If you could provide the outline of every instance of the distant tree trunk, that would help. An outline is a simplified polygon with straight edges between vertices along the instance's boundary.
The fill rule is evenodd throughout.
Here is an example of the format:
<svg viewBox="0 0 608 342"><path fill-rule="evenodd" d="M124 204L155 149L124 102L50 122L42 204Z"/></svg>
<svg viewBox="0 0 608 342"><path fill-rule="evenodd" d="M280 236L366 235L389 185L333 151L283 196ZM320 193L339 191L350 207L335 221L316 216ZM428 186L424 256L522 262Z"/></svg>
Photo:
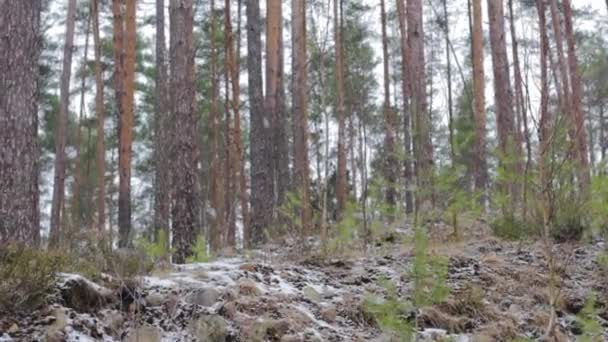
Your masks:
<svg viewBox="0 0 608 342"><path fill-rule="evenodd" d="M337 213L339 218L342 212L345 207L347 198L346 179L346 160L345 137L345 132L344 77L342 38L342 33L341 18L342 14L338 7L341 0L334 0L334 24L335 46L335 67L337 91L336 108L336 114L338 122L338 141L336 187Z"/></svg>
<svg viewBox="0 0 608 342"><path fill-rule="evenodd" d="M252 220L250 234L247 238L249 246L257 246L265 240L265 230L271 225L272 219L274 188L273 183L272 144L271 134L272 130L270 126L273 118L264 108L264 104L261 53L262 46L261 41L261 22L259 0L247 0L246 4L248 56L247 60L248 76L248 90L249 94L251 127L250 136L251 150L250 154L251 162L251 196Z"/></svg>
<svg viewBox="0 0 608 342"><path fill-rule="evenodd" d="M600 150L600 154L602 162L605 162L606 153L606 149L608 145L605 140L605 119L604 104L600 102L599 113L599 124L600 134L599 138Z"/></svg>
<svg viewBox="0 0 608 342"><path fill-rule="evenodd" d="M294 72L292 85L293 99L293 115L292 117L295 122L294 139L294 182L301 201L301 206L300 211L302 223L302 236L310 235L312 228L312 214L310 206L309 179L308 136L308 95L307 97L308 86L306 36L306 4L305 0L292 0L292 33L293 43L292 64Z"/></svg>
<svg viewBox="0 0 608 342"><path fill-rule="evenodd" d="M512 51L514 70L515 94L515 99L516 111L518 119L518 135L521 137L517 139L525 142L526 150L526 161L524 171L524 178L522 182L523 199L522 212L524 220L527 218L527 195L528 191L527 180L530 165L532 157L532 151L528 128L526 107L523 89L523 83L519 58L518 45L519 47L515 26L514 17L513 0L508 0L509 10L510 27L512 46Z"/></svg>
<svg viewBox="0 0 608 342"><path fill-rule="evenodd" d="M63 64L60 85L60 109L57 118L55 132L55 161L53 190L51 210L50 229L49 245L56 248L60 242L62 235L62 229L63 221L61 215L61 210L64 204L65 194L66 160L67 125L69 112L69 97L74 39L74 33L76 10L76 0L69 0L66 22L66 30L63 57Z"/></svg>
<svg viewBox="0 0 608 342"><path fill-rule="evenodd" d="M473 0L472 39L472 51L474 108L475 135L474 152L473 168L475 188L482 196L482 202L485 202L485 197L487 181L486 140L486 122L485 99L485 78L483 60L484 60L483 51L483 42L482 15L481 0Z"/></svg>
<svg viewBox="0 0 608 342"><path fill-rule="evenodd" d="M426 81L425 72L424 41L424 36L422 14L422 0L409 0L407 4L407 28L408 56L407 60L410 67L409 74L409 92L411 96L411 108L414 125L414 145L415 169L417 182L416 207L416 213L428 210L432 207L433 150L431 140L431 129L430 118L427 111Z"/></svg>
<svg viewBox="0 0 608 342"><path fill-rule="evenodd" d="M155 240L159 231L162 230L168 232L170 219L170 198L169 194L170 184L170 166L168 160L168 151L167 126L170 122L168 107L168 96L169 92L168 83L167 57L165 31L165 0L156 0L156 57L155 96L154 147L155 169L154 210L154 222Z"/></svg>
<svg viewBox="0 0 608 342"><path fill-rule="evenodd" d="M272 115L273 156L276 197L275 207L282 206L289 183L288 140L287 142L286 128L284 94L283 48L282 29L282 0L267 0L266 31L266 60L266 111Z"/></svg>
<svg viewBox="0 0 608 342"><path fill-rule="evenodd" d="M232 31L230 11L230 0L225 0L224 13L224 73L225 99L224 103L225 117L225 144L224 173L226 177L224 185L225 196L226 234L225 244L228 246L236 246L236 206L237 192L236 185L238 182L236 170L236 166L237 158L235 146L236 142L236 137L232 128L232 124L231 113L234 108L234 94L231 94L231 82L234 87L233 71L234 57L234 52L232 44ZM238 112L238 101L235 108Z"/></svg>
<svg viewBox="0 0 608 342"><path fill-rule="evenodd" d="M494 77L494 88L496 113L497 119L498 141L499 149L501 154L500 161L501 166L510 177L514 176L518 174L518 167L520 160L521 146L517 140L514 124L513 100L513 96L510 84L509 67L507 56L505 35L504 14L503 4L502 0L488 0L488 14L489 18L491 51ZM517 202L518 188L516 182L512 181L504 181L503 188L505 195L509 196L511 203L511 208L504 208L506 214L513 214Z"/></svg>
<svg viewBox="0 0 608 342"><path fill-rule="evenodd" d="M103 70L101 62L101 44L99 24L99 0L92 0L92 14L95 57L95 75L96 85L95 106L97 125L96 152L96 163L98 178L97 182L98 186L97 193L97 224L98 234L101 236L105 227L105 141L104 125L105 121L104 109L104 89Z"/></svg>
<svg viewBox="0 0 608 342"><path fill-rule="evenodd" d="M195 93L194 52L193 21L194 23L193 0L171 0L170 6L171 16L171 26L174 31L171 38L171 90L173 111L175 118L174 123L175 127L173 141L173 169L174 205L172 211L173 259L174 263L184 263L186 258L192 255L192 248L199 228L198 175L198 158L196 138L196 117L194 105Z"/></svg>
<svg viewBox="0 0 608 342"><path fill-rule="evenodd" d="M81 77L80 98L79 115L77 125L76 140L74 144L76 149L74 173L74 187L72 197L72 207L71 213L73 224L73 228L77 231L81 229L81 222L83 217L82 212L82 205L81 190L85 167L83 166L81 154L82 146L82 125L84 118L85 104L86 82L88 63L88 54L91 18L90 12L87 18L87 24L85 36L84 60L81 67L83 68Z"/></svg>
<svg viewBox="0 0 608 342"><path fill-rule="evenodd" d="M41 0L36 1L2 1L0 5L0 27L3 35L0 41L0 101L0 183L0 244L4 245L13 242L18 242L33 246L38 245L40 237L39 206L39 159L37 97L38 65L40 50L40 28Z"/></svg>
<svg viewBox="0 0 608 342"><path fill-rule="evenodd" d="M572 141L571 150L573 157L577 157L575 130L574 131L575 123L574 114L572 110L570 87L570 82L568 72L568 66L564 52L563 34L561 24L561 16L558 7L557 0L549 0L552 26L553 30L553 35L555 42L555 50L557 50L557 69L554 61L551 57L551 66L554 70L554 75L559 72L561 84L557 81L555 81L559 100L561 115L566 116L567 120L567 125L569 136Z"/></svg>
<svg viewBox="0 0 608 342"><path fill-rule="evenodd" d="M448 97L448 123L449 133L450 155L452 164L454 164L455 154L454 140L453 109L452 86L452 70L450 50L449 18L449 15L447 7L447 0L443 0L444 23L445 39L445 43L447 71Z"/></svg>
<svg viewBox="0 0 608 342"><path fill-rule="evenodd" d="M386 183L385 201L391 208L392 212L396 204L396 197L397 195L395 186L397 181L398 168L398 164L395 148L395 136L396 126L394 114L390 101L390 80L389 65L388 44L385 2L384 0L380 0L381 10L382 39L383 61L383 74L384 96L383 110L384 116L384 147L385 151L384 170L384 175Z"/></svg>
<svg viewBox="0 0 608 342"><path fill-rule="evenodd" d="M236 41L237 47L235 51L234 34L232 28L230 13L230 1L226 0L225 6L226 12L225 16L228 51L228 57L232 96L231 99L231 107L234 117L234 127L231 133L234 146L233 153L233 161L235 190L240 201L243 229L244 232L249 230L249 210L248 205L249 199L244 164L244 152L241 134L242 135L240 113L240 2L238 11L239 15ZM231 235L228 244L232 246L236 246L236 238Z"/></svg>
<svg viewBox="0 0 608 342"><path fill-rule="evenodd" d="M586 190L590 184L590 172L588 151L585 124L585 114L582 107L582 87L581 76L578 67L578 63L576 53L576 46L573 28L571 0L563 0L565 32L568 48L568 61L572 91L571 103L572 107L572 112L574 116L575 134L576 138L575 142L579 161L579 180L582 189Z"/></svg>
<svg viewBox="0 0 608 342"><path fill-rule="evenodd" d="M212 221L209 233L209 241L211 250L216 251L221 248L221 242L222 230L225 226L224 221L225 217L224 208L224 194L223 181L225 176L221 170L221 166L219 133L220 131L218 107L218 82L216 36L216 24L215 1L211 0L210 4L211 12L211 23L210 34L211 38L210 46L211 89L210 121L211 133L211 147L210 151L211 157L211 207L213 210Z"/></svg>
<svg viewBox="0 0 608 342"><path fill-rule="evenodd" d="M548 66L549 41L546 28L546 12L544 0L536 0L536 6L539 18L540 38L540 59L541 83L540 88L541 92L540 105L540 113L538 133L539 145L539 169L543 170L542 178L545 180L547 176L544 172L549 146L549 141L552 128L552 121L551 114L548 109L549 93Z"/></svg>
<svg viewBox="0 0 608 342"><path fill-rule="evenodd" d="M413 175L412 168L412 159L410 125L409 94L408 58L407 28L406 25L406 12L405 5L403 0L396 0L399 20L400 41L401 55L402 60L401 67L401 82L403 101L403 110L404 148L404 165L405 191L405 207L408 214L413 212L413 197L411 189Z"/></svg>

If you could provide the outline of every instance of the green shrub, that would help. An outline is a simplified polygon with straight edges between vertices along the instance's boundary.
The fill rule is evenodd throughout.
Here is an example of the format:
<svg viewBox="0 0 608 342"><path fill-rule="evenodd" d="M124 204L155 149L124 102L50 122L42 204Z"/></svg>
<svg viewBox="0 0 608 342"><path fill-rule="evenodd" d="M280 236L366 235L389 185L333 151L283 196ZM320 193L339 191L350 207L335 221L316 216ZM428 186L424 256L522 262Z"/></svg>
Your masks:
<svg viewBox="0 0 608 342"><path fill-rule="evenodd" d="M596 307L596 294L591 294L586 300L583 308L577 316L577 322L580 324L582 332L581 336L576 340L583 342L593 342L602 340L602 335L603 329L601 325L598 320L598 311Z"/></svg>
<svg viewBox="0 0 608 342"><path fill-rule="evenodd" d="M53 252L13 245L14 246L2 247L0 250L0 285L0 312L30 311L34 310L44 303L47 297L54 287L56 279L56 275L66 264L67 258L60 254Z"/></svg>
<svg viewBox="0 0 608 342"><path fill-rule="evenodd" d="M193 248L193 255L186 258L186 263L201 263L208 262L212 259L208 249L207 242L204 236L201 233L197 238L195 245Z"/></svg>
<svg viewBox="0 0 608 342"><path fill-rule="evenodd" d="M384 298L377 296L369 296L365 298L363 305L364 313L372 316L381 329L393 335L403 341L413 341L415 330L408 318L410 317L414 310L412 303L398 297L397 291L393 283L383 278L381 282L385 290L385 294Z"/></svg>
<svg viewBox="0 0 608 342"><path fill-rule="evenodd" d="M537 235L540 231L533 223L528 223L521 220L515 217L511 216L501 216L492 222L491 221L490 225L492 229L495 236L505 239L510 240L521 240L531 236Z"/></svg>
<svg viewBox="0 0 608 342"><path fill-rule="evenodd" d="M155 261L162 261L169 260L171 251L169 247L169 243L166 230L161 229L156 233L156 237L155 241L150 241L146 238L141 238L137 240L135 244L136 248L142 250L144 253Z"/></svg>

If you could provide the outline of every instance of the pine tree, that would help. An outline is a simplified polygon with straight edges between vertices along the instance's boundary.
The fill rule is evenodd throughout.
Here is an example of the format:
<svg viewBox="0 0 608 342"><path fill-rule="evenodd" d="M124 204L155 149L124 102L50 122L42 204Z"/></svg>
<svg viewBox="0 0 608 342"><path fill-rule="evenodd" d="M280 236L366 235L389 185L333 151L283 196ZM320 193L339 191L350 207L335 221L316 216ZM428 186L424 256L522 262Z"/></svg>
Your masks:
<svg viewBox="0 0 608 342"><path fill-rule="evenodd" d="M296 188L301 200L301 217L303 234L310 234L312 221L310 203L309 180L308 135L308 100L307 91L308 87L306 37L306 0L292 0L292 13L293 65L294 73L292 89L293 103L294 137L294 177Z"/></svg>
<svg viewBox="0 0 608 342"><path fill-rule="evenodd" d="M53 190L51 212L50 237L49 245L56 248L60 242L62 234L62 228L65 228L65 217L62 217L62 208L64 207L65 193L66 162L67 125L68 119L70 86L75 25L76 9L76 0L70 0L68 4L65 39L63 57L63 63L60 90L60 108L57 120L55 134L55 162Z"/></svg>
<svg viewBox="0 0 608 342"><path fill-rule="evenodd" d="M0 244L19 242L34 246L39 244L40 236L39 190L38 186L39 176L38 121L37 102L38 60L40 52L40 18L42 5L40 0L35 1L4 1L0 7L0 20L3 37L0 41L0 99L0 176Z"/></svg>
<svg viewBox="0 0 608 342"><path fill-rule="evenodd" d="M174 118L174 134L172 138L172 184L174 197L174 203L171 216L172 220L172 245L174 249L173 262L178 263L184 263L193 253L192 248L196 240L196 235L199 229L198 172L198 156L196 138L196 119L194 106L195 96L194 51L193 25L194 17L193 0L171 0L170 5L172 34L170 40L171 62L171 101Z"/></svg>

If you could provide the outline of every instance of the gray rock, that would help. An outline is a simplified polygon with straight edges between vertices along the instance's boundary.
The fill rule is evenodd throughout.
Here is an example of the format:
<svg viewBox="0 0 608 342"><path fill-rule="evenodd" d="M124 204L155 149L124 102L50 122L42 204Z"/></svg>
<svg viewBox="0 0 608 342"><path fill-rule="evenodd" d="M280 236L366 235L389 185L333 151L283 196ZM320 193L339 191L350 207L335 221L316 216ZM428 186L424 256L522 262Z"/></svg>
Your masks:
<svg viewBox="0 0 608 342"><path fill-rule="evenodd" d="M205 315L190 324L189 328L196 341L203 342L222 342L226 341L228 334L227 323L223 318L217 315Z"/></svg>
<svg viewBox="0 0 608 342"><path fill-rule="evenodd" d="M302 290L304 297L311 302L315 303L319 303L322 299L320 294L314 288L310 286L305 286Z"/></svg>
<svg viewBox="0 0 608 342"><path fill-rule="evenodd" d="M166 299L163 295L157 292L155 292L148 294L145 299L146 303L146 306L155 307L161 306L165 303Z"/></svg>
<svg viewBox="0 0 608 342"><path fill-rule="evenodd" d="M162 336L161 332L158 328L150 326L142 326L129 331L129 332L124 340L126 342L161 342Z"/></svg>
<svg viewBox="0 0 608 342"><path fill-rule="evenodd" d="M208 307L212 306L217 303L221 295L221 294L217 289L213 288L202 288L195 291L186 296L185 301L190 304L203 306L204 307Z"/></svg>

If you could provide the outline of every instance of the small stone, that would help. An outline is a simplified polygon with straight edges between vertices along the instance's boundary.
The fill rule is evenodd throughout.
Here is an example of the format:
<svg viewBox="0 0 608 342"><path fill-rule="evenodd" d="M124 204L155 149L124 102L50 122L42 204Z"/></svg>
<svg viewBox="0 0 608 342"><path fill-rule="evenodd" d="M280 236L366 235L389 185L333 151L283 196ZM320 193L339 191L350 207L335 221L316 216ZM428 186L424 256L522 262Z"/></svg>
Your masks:
<svg viewBox="0 0 608 342"><path fill-rule="evenodd" d="M161 342L161 338L162 338L160 330L158 328L150 326L142 326L130 331L124 340L126 342Z"/></svg>
<svg viewBox="0 0 608 342"><path fill-rule="evenodd" d="M238 286L238 290L240 295L247 296L258 296L261 294L261 290L257 287L256 283L250 279L245 278L241 278L239 281Z"/></svg>
<svg viewBox="0 0 608 342"><path fill-rule="evenodd" d="M321 314L321 319L329 323L330 323L334 322L337 316L337 312L335 307L333 306L327 306L329 307L324 307L321 311L320 316Z"/></svg>
<svg viewBox="0 0 608 342"><path fill-rule="evenodd" d="M145 300L146 302L146 306L152 307L156 307L161 306L163 305L165 301L165 297L159 293L155 292L154 292L146 296Z"/></svg>
<svg viewBox="0 0 608 342"><path fill-rule="evenodd" d="M313 287L309 286L305 286L302 290L304 297L311 302L316 303L320 302L321 300L321 296Z"/></svg>
<svg viewBox="0 0 608 342"><path fill-rule="evenodd" d="M19 330L19 326L15 323L14 323L9 327L8 332L8 333L12 335L18 332Z"/></svg>

